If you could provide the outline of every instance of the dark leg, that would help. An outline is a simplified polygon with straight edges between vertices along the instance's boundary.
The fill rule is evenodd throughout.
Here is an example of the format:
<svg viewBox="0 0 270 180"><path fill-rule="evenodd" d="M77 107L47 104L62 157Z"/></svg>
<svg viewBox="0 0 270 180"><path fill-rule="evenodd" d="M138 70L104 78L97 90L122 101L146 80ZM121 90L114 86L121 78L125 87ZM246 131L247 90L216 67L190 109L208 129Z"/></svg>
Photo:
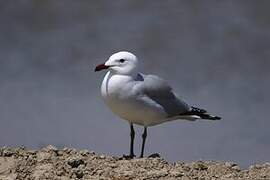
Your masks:
<svg viewBox="0 0 270 180"><path fill-rule="evenodd" d="M134 144L135 132L133 126L132 122L131 124L130 122L130 136L131 140L130 141L130 156L129 154L130 158L131 158L135 157L134 152Z"/></svg>
<svg viewBox="0 0 270 180"><path fill-rule="evenodd" d="M141 153L140 157L142 158L144 154L145 140L146 142L147 132L147 127L144 127L144 131L142 135L142 141L143 139L142 144Z"/></svg>
<svg viewBox="0 0 270 180"><path fill-rule="evenodd" d="M130 123L130 151L129 155L123 155L123 157L119 159L133 159L135 157L134 150L134 143L135 133L134 128L132 123Z"/></svg>

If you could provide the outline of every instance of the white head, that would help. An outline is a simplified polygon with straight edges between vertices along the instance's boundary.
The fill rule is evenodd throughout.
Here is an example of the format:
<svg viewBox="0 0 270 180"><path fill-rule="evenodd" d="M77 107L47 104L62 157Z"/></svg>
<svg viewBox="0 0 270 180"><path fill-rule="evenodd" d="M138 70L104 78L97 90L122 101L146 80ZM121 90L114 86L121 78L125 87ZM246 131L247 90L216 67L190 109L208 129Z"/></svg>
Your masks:
<svg viewBox="0 0 270 180"><path fill-rule="evenodd" d="M95 71L100 71L104 69L108 69L117 74L130 75L136 72L137 70L137 66L138 62L137 57L133 54L129 52L123 51L121 51L110 56L110 57L105 63L98 65L95 69Z"/></svg>

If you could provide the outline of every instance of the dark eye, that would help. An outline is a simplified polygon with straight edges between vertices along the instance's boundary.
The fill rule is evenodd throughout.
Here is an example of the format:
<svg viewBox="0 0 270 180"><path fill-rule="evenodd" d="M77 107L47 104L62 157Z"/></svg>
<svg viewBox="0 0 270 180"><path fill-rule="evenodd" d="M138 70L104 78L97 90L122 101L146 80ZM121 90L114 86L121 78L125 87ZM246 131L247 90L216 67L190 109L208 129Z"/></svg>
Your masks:
<svg viewBox="0 0 270 180"><path fill-rule="evenodd" d="M120 63L124 63L125 61L125 59L120 59L119 61Z"/></svg>

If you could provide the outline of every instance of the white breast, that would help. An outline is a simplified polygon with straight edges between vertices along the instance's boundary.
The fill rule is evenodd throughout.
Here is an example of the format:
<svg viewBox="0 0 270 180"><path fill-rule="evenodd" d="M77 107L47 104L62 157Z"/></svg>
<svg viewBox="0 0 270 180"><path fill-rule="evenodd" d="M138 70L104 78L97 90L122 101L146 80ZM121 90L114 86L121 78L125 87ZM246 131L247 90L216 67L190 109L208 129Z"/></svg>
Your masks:
<svg viewBox="0 0 270 180"><path fill-rule="evenodd" d="M109 71L104 78L101 88L101 92L102 96L106 103L114 113L120 116L120 117L133 123L145 126L149 126L157 124L164 122L166 118L166 114L161 106L150 101L152 100L145 101L145 97L139 97L133 92L132 88L135 82L131 76L119 75L112 74Z"/></svg>

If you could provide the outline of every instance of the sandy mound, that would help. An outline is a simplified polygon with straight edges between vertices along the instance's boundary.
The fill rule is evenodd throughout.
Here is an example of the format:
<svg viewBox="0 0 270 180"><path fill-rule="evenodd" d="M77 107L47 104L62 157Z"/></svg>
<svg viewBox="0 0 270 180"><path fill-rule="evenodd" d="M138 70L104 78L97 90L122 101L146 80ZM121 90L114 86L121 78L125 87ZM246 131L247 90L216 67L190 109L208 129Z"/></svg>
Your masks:
<svg viewBox="0 0 270 180"><path fill-rule="evenodd" d="M31 150L26 150L23 148L7 148L5 147L0 149L0 180L26 179L37 180L44 179L57 180L80 179L136 179L178 179L187 180L191 179L202 180L228 180L241 179L245 180L250 179L265 179L270 180L270 163L266 163L261 165L252 165L249 169L245 170L240 169L236 164L228 162L214 162L210 161L204 162L201 161L189 163L185 163L179 162L171 164L160 158L147 158L128 160L124 160L117 157L112 157L103 155L99 155L89 151L85 150L78 151L78 150L66 148L59 150L52 146L47 147L37 151Z"/></svg>

